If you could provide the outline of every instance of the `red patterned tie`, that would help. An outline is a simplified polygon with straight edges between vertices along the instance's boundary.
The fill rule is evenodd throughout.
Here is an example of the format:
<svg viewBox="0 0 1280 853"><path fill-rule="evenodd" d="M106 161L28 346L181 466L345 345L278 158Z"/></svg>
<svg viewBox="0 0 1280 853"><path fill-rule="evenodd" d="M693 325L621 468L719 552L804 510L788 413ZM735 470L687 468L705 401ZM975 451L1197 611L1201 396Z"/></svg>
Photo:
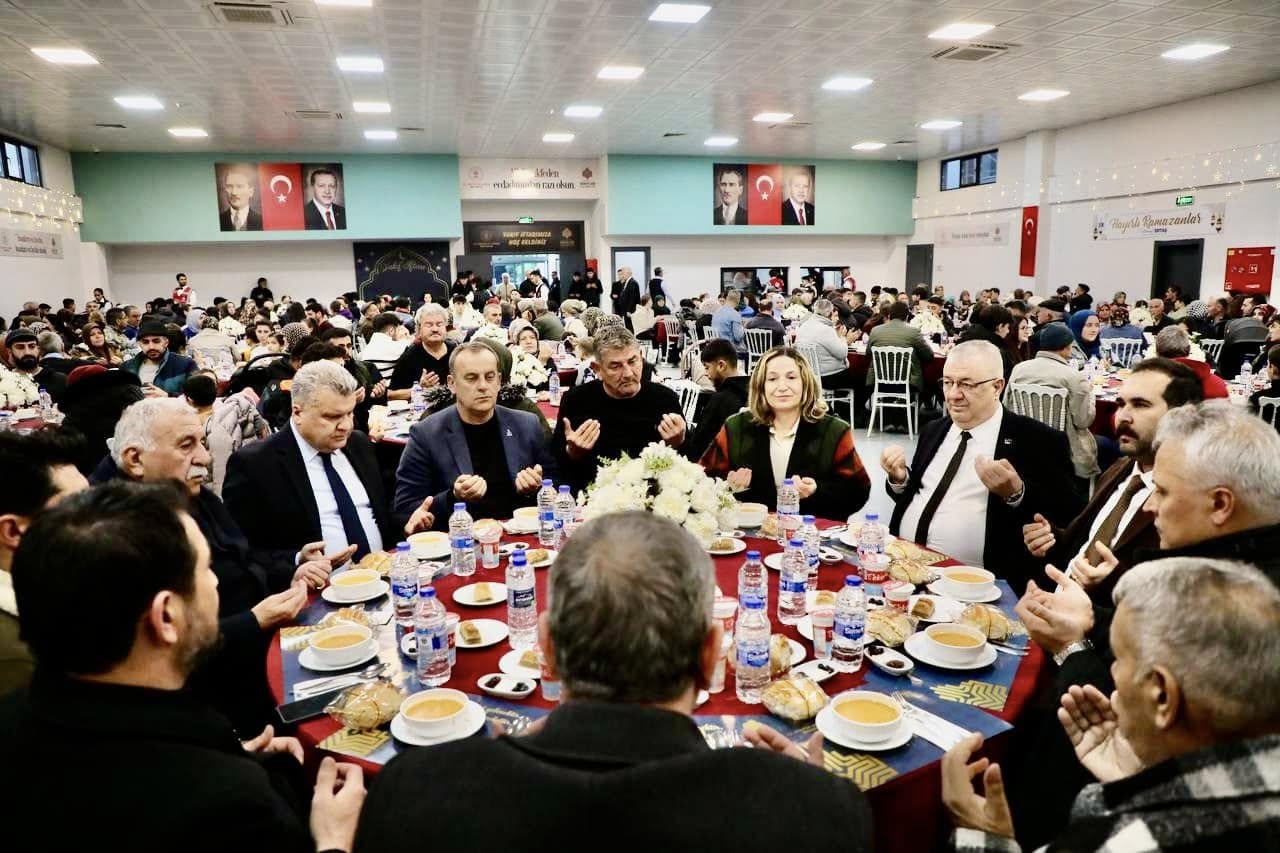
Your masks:
<svg viewBox="0 0 1280 853"><path fill-rule="evenodd" d="M327 226L329 230L336 230L336 227L333 218L331 210L326 210L325 215Z"/></svg>
<svg viewBox="0 0 1280 853"><path fill-rule="evenodd" d="M803 205L799 205L798 208L800 224L803 225L807 225L805 214L805 209Z"/></svg>

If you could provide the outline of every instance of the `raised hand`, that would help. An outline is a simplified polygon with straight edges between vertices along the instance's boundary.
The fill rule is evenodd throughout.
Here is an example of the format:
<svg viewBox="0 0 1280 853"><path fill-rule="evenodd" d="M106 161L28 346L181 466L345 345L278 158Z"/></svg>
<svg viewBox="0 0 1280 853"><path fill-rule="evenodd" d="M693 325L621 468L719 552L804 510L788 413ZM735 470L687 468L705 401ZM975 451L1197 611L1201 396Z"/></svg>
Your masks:
<svg viewBox="0 0 1280 853"><path fill-rule="evenodd" d="M431 528L434 522L434 515L430 510L434 500L434 496L428 496L412 514L406 524L404 530L405 534L410 534Z"/></svg>
<svg viewBox="0 0 1280 853"><path fill-rule="evenodd" d="M295 581L288 590L266 597L251 609L262 630L270 630L293 621L307 603L308 594L306 583Z"/></svg>
<svg viewBox="0 0 1280 853"><path fill-rule="evenodd" d="M242 746L246 752L258 752L262 753L285 752L293 756L300 764L304 764L304 755L302 746L298 738L288 737L275 737L273 728L269 723L260 734L250 740L242 741Z"/></svg>
<svg viewBox="0 0 1280 853"><path fill-rule="evenodd" d="M332 568L330 563L322 560L303 562L296 570L292 578L293 582L301 582L316 589L322 589L328 581Z"/></svg>
<svg viewBox="0 0 1280 853"><path fill-rule="evenodd" d="M800 499L806 499L815 493L817 489L817 484L815 479L810 477L796 477L795 481Z"/></svg>
<svg viewBox="0 0 1280 853"><path fill-rule="evenodd" d="M728 472L727 477L727 483L734 492L744 491L750 487L752 476L752 469L745 467Z"/></svg>
<svg viewBox="0 0 1280 853"><path fill-rule="evenodd" d="M542 467L539 463L533 466L522 470L516 476L514 483L517 493L524 494L534 491L541 486L542 474Z"/></svg>
<svg viewBox="0 0 1280 853"><path fill-rule="evenodd" d="M1045 557L1057 542L1052 526L1041 514L1036 513L1032 523L1022 526L1025 547L1035 557Z"/></svg>
<svg viewBox="0 0 1280 853"><path fill-rule="evenodd" d="M683 443L686 432L686 424L681 414L667 413L662 418L658 425L658 433L662 440L673 447L678 447Z"/></svg>
<svg viewBox="0 0 1280 853"><path fill-rule="evenodd" d="M1050 564L1044 571L1059 586L1052 594L1043 590L1033 581L1028 582L1027 591L1015 607L1015 612L1023 622L1031 639L1051 654L1058 653L1072 643L1082 640L1094 625L1094 614L1092 601L1080 585Z"/></svg>
<svg viewBox="0 0 1280 853"><path fill-rule="evenodd" d="M439 376L435 372L423 369L419 384L424 388L429 388L434 387L440 384Z"/></svg>
<svg viewBox="0 0 1280 853"><path fill-rule="evenodd" d="M599 421L592 419L586 420L575 430L569 420L565 417L564 421L566 441L566 451L570 458L578 461L588 456L592 451L601 434L601 425Z"/></svg>
<svg viewBox="0 0 1280 853"><path fill-rule="evenodd" d="M1104 783L1127 777L1142 769L1142 764L1118 726L1118 718L1110 700L1092 685L1078 686L1072 685L1062 697L1057 716L1073 745L1077 758L1099 781Z"/></svg>
<svg viewBox="0 0 1280 853"><path fill-rule="evenodd" d="M899 485L905 483L909 475L905 450L900 445L891 445L882 451L880 462L882 468L888 476L890 482Z"/></svg>
<svg viewBox="0 0 1280 853"><path fill-rule="evenodd" d="M455 481L453 487L453 493L459 500L466 501L478 500L484 496L487 491L487 482L481 476L470 474L462 474Z"/></svg>
<svg viewBox="0 0 1280 853"><path fill-rule="evenodd" d="M1115 569L1119 562L1112 551L1100 540L1096 542L1098 552L1102 559L1097 565L1091 564L1085 556L1080 556L1074 559L1070 565L1069 575L1081 585L1086 590L1094 588L1109 576Z"/></svg>
<svg viewBox="0 0 1280 853"><path fill-rule="evenodd" d="M1007 460L978 456L975 461L975 470L983 484L993 493L1003 498L1009 498L1021 491L1023 487L1023 482L1016 470Z"/></svg>
<svg viewBox="0 0 1280 853"><path fill-rule="evenodd" d="M1014 835L1012 818L1004 790L1000 767L984 758L971 763L969 758L983 743L982 734L974 732L944 754L941 762L942 792L943 803L957 827L976 829L1010 838ZM985 796L978 795L971 780L982 775Z"/></svg>
<svg viewBox="0 0 1280 853"><path fill-rule="evenodd" d="M310 814L310 827L317 850L352 850L360 812L366 795L362 771L359 765L335 762L331 757L324 757L318 770Z"/></svg>

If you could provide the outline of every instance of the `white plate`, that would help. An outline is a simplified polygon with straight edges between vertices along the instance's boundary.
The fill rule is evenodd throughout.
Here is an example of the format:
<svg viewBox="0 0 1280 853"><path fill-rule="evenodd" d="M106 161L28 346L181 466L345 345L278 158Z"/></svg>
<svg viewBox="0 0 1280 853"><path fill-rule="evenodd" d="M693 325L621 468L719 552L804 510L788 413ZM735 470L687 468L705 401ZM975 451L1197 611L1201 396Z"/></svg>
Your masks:
<svg viewBox="0 0 1280 853"><path fill-rule="evenodd" d="M549 566L554 562L558 555L557 551L549 549L542 549L548 551L548 555L545 559L528 563L529 567L536 569L545 568ZM529 551L535 550L537 548L530 548Z"/></svg>
<svg viewBox="0 0 1280 853"><path fill-rule="evenodd" d="M306 669L318 672L337 672L359 667L378 656L379 650L377 640L372 638L365 643L366 649L360 656L349 663L334 665L317 661L313 649L309 646L303 649L299 655L299 664Z"/></svg>
<svg viewBox="0 0 1280 853"><path fill-rule="evenodd" d="M699 707L704 704L709 700L710 696L709 692L706 690L699 690L695 699L695 708Z"/></svg>
<svg viewBox="0 0 1280 853"><path fill-rule="evenodd" d="M516 551L527 550L530 546L522 542L509 542L500 544L499 549L499 556L508 557Z"/></svg>
<svg viewBox="0 0 1280 853"><path fill-rule="evenodd" d="M455 632L455 644L458 649L475 649L489 647L507 638L509 634L508 626L504 623L493 619L475 619L470 621L480 630L481 638L479 642L471 644L464 643L461 636L460 631Z"/></svg>
<svg viewBox="0 0 1280 853"><path fill-rule="evenodd" d="M341 597L337 594L335 586L328 586L322 591L321 596L326 602L337 605L344 605L368 602L386 595L390 590L390 585L385 581L380 580L375 591L365 596L351 598Z"/></svg>
<svg viewBox="0 0 1280 853"><path fill-rule="evenodd" d="M791 664L793 667L806 659L807 652L804 646L794 639L787 638L791 651Z"/></svg>
<svg viewBox="0 0 1280 853"><path fill-rule="evenodd" d="M875 752L892 750L905 745L911 740L913 734L911 726L904 716L897 731L886 740L868 743L854 739L833 725L831 717L836 713L832 705L828 704L818 712L815 718L815 726L826 739L846 748L862 752Z"/></svg>
<svg viewBox="0 0 1280 853"><path fill-rule="evenodd" d="M403 743L413 746L427 746L439 744L467 737L477 732L484 727L486 720L484 709L479 704L469 701L459 715L450 731L437 737L426 737L411 730L402 714L397 714L393 719L390 726L392 736Z"/></svg>
<svg viewBox="0 0 1280 853"><path fill-rule="evenodd" d="M784 552L780 552L768 555L763 558L763 563L769 570L781 572L782 561L784 556Z"/></svg>
<svg viewBox="0 0 1280 853"><path fill-rule="evenodd" d="M729 550L722 550L718 551L707 548L707 553L713 556L727 556L739 553L746 550L746 543L740 539L731 539L735 543L733 548Z"/></svg>
<svg viewBox="0 0 1280 853"><path fill-rule="evenodd" d="M1001 590L997 587L993 588L990 593L983 597L971 598L959 596L948 591L941 580L937 580L927 584L927 589L936 595L942 596L956 601L968 603L986 603L998 601L1001 596Z"/></svg>
<svg viewBox="0 0 1280 853"><path fill-rule="evenodd" d="M929 623L948 622L957 620L964 607L959 602L946 596L921 594L911 596L908 603L908 615L918 599L928 599L934 601L934 615L928 618L917 617L920 621Z"/></svg>
<svg viewBox="0 0 1280 853"><path fill-rule="evenodd" d="M826 660L814 659L803 663L798 666L793 667L792 672L807 676L816 683L820 683L833 677L836 673L834 666L831 661ZM819 668L823 666L827 667L832 670L828 672Z"/></svg>
<svg viewBox="0 0 1280 853"><path fill-rule="evenodd" d="M967 664L956 664L942 662L933 657L928 650L923 632L909 635L904 644L903 650L912 657L921 662L937 668L958 671L967 671L981 669L993 664L998 656L995 648L988 644L976 660Z"/></svg>
<svg viewBox="0 0 1280 853"><path fill-rule="evenodd" d="M847 529L839 534L838 538L840 542L857 550L858 544L857 538L851 530ZM897 541L898 538L888 533L887 528L884 528L884 544L886 547L891 543Z"/></svg>
<svg viewBox="0 0 1280 853"><path fill-rule="evenodd" d="M520 659L525 650L512 650L504 655L499 662L499 668L502 673L520 678L530 678L536 680L540 678L541 674L539 669L526 667L520 663Z"/></svg>
<svg viewBox="0 0 1280 853"><path fill-rule="evenodd" d="M538 533L538 526L537 522L527 524L520 520L516 519L513 519L503 522L503 527L506 532L511 535L529 535Z"/></svg>
<svg viewBox="0 0 1280 853"><path fill-rule="evenodd" d="M486 607L495 605L506 601L507 591L505 584L498 582L491 581L486 582L490 588L491 598L483 601L478 601L475 597L479 582L457 588L452 595L453 601L460 605L478 607Z"/></svg>
<svg viewBox="0 0 1280 853"><path fill-rule="evenodd" d="M410 407L412 401L406 400L389 400L387 403L387 407L390 412L402 412L407 411Z"/></svg>
<svg viewBox="0 0 1280 853"><path fill-rule="evenodd" d="M524 676L517 676L504 673L489 673L476 680L477 687L486 693L503 698L514 699L522 699L530 695L536 687L537 681ZM488 686L487 682L495 678L501 679L495 686ZM522 690L513 689L519 684L523 684L526 689Z"/></svg>

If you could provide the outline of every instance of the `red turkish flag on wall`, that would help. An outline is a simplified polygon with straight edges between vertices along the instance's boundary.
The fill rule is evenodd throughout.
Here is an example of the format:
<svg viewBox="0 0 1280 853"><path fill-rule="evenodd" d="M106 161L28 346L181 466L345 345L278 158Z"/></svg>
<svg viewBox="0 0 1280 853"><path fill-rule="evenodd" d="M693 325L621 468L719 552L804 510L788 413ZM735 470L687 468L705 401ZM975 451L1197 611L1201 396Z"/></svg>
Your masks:
<svg viewBox="0 0 1280 853"><path fill-rule="evenodd" d="M781 206L785 196L781 175L781 166L777 164L748 164L746 195L747 199L748 225L781 225Z"/></svg>
<svg viewBox="0 0 1280 853"><path fill-rule="evenodd" d="M1038 233L1038 206L1031 206L1022 208L1021 230L1020 276L1031 277L1035 276L1036 248Z"/></svg>
<svg viewBox="0 0 1280 853"><path fill-rule="evenodd" d="M259 179L259 193L263 216L263 230L304 230L304 188L302 184L301 164L295 163L260 163L258 167Z"/></svg>

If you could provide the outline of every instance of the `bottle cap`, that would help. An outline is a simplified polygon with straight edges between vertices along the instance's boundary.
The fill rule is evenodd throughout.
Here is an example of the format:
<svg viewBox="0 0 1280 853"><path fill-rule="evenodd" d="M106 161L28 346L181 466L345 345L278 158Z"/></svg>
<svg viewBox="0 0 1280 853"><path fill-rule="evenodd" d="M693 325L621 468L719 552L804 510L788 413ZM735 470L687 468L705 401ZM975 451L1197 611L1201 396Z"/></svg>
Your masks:
<svg viewBox="0 0 1280 853"><path fill-rule="evenodd" d="M548 478L542 480L542 487L553 487L553 480Z"/></svg>
<svg viewBox="0 0 1280 853"><path fill-rule="evenodd" d="M406 542L399 542L396 546L397 552L408 551L411 549L410 543Z"/></svg>
<svg viewBox="0 0 1280 853"><path fill-rule="evenodd" d="M559 488L559 493L564 494L571 494L571 487L568 485L561 485Z"/></svg>
<svg viewBox="0 0 1280 853"><path fill-rule="evenodd" d="M846 576L846 586L861 586L863 580L857 575L851 575Z"/></svg>
<svg viewBox="0 0 1280 853"><path fill-rule="evenodd" d="M789 477L785 477L783 481L783 485L789 486L793 486L794 482L793 478Z"/></svg>
<svg viewBox="0 0 1280 853"><path fill-rule="evenodd" d="M436 598L436 592L433 586L426 586L419 589L419 594L421 598Z"/></svg>
<svg viewBox="0 0 1280 853"><path fill-rule="evenodd" d="M804 545L803 540L797 538L793 538L788 541L791 548L803 548Z"/></svg>
<svg viewBox="0 0 1280 853"><path fill-rule="evenodd" d="M801 518L804 524L815 524L816 520L815 516L811 515L805 515Z"/></svg>
<svg viewBox="0 0 1280 853"><path fill-rule="evenodd" d="M453 513L465 512L467 506L465 502L459 502L454 504L453 509Z"/></svg>
<svg viewBox="0 0 1280 853"><path fill-rule="evenodd" d="M748 550L746 553L746 558L749 560L754 560L758 561L760 558L760 552L757 550Z"/></svg>

